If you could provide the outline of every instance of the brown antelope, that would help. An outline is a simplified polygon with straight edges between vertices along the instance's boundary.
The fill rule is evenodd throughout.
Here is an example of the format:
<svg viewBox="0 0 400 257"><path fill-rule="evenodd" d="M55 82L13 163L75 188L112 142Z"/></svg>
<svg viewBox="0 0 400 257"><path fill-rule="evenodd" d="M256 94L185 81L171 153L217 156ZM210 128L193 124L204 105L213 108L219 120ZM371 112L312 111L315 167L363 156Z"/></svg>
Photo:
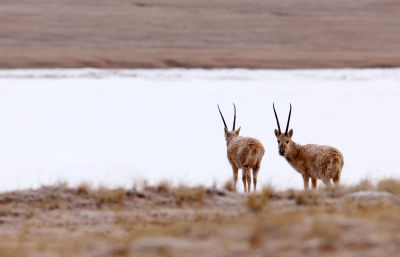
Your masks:
<svg viewBox="0 0 400 257"><path fill-rule="evenodd" d="M286 129L284 134L282 134L277 114L273 103L273 108L277 124L279 130L275 129L275 133L278 142L279 154L285 158L294 169L302 175L304 183L304 187L307 191L309 184L309 178L311 178L312 184L312 188L315 189L317 185L317 179L321 179L325 185L329 186L331 178L335 184L339 184L342 169L344 162L342 153L337 149L333 147L313 144L303 145L296 144L292 139L293 133L293 128L288 131L292 107L290 103L290 109Z"/></svg>
<svg viewBox="0 0 400 257"><path fill-rule="evenodd" d="M233 127L232 131L229 131L225 121L222 113L218 104L218 109L224 124L224 128L225 136L227 147L227 156L233 170L233 188L236 192L236 187L238 175L238 170L242 168L242 179L244 187L244 192L250 192L251 185L251 181L250 168L253 172L253 177L254 191L256 191L257 177L260 167L261 162L264 154L264 148L260 141L254 138L249 137L245 137L239 136L239 134L241 127L235 130L236 116L236 107L234 103L234 116ZM245 186L247 181L247 187Z"/></svg>

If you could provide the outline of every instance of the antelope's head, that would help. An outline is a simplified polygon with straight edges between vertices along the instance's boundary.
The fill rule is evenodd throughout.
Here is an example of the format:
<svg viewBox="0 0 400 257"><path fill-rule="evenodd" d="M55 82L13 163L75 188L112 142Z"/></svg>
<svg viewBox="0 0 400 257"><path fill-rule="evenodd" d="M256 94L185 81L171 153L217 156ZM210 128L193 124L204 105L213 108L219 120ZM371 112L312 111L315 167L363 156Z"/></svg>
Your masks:
<svg viewBox="0 0 400 257"><path fill-rule="evenodd" d="M285 133L281 133L280 125L277 114L273 103L273 108L275 116L277 123L278 129L275 129L275 134L277 138L279 153L281 156L285 156L285 153L289 153L292 141L293 129L291 129L288 132L290 120L292 107L290 103L290 109L286 128Z"/></svg>
<svg viewBox="0 0 400 257"><path fill-rule="evenodd" d="M240 127L236 130L235 131L236 115L236 107L234 103L234 116L233 127L231 131L229 131L222 113L218 104L218 109L221 116L222 120L224 124L225 140L226 138L227 143L228 143L234 138L238 136L239 136L240 131L241 127Z"/></svg>

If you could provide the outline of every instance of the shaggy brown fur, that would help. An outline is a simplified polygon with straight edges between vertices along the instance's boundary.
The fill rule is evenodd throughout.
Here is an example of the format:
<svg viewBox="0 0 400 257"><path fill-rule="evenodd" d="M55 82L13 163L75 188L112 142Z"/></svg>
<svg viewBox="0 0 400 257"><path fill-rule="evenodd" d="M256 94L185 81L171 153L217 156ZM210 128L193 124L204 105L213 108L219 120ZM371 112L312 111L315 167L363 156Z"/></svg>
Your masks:
<svg viewBox="0 0 400 257"><path fill-rule="evenodd" d="M278 141L279 154L285 157L292 167L302 175L304 183L304 188L308 189L310 177L311 178L313 190L317 185L317 179L321 179L325 185L330 185L331 178L335 184L339 183L344 160L342 153L336 148L329 146L310 144L303 146L295 143L292 139L293 133L293 129L287 132L289 125L290 113L285 134L280 132L279 122L277 118L279 130L275 129L275 134Z"/></svg>
<svg viewBox="0 0 400 257"><path fill-rule="evenodd" d="M227 147L227 156L233 170L233 189L236 190L237 181L238 177L238 170L242 168L242 179L244 187L244 192L250 192L251 184L251 177L250 170L252 169L253 173L253 177L254 191L256 191L257 179L258 174L263 156L265 151L263 146L261 142L255 138L247 137L243 137L239 136L240 128L235 131L236 109L235 107L235 117L234 121L233 130L229 131L227 127L221 111L220 112L222 118L225 126L224 130Z"/></svg>

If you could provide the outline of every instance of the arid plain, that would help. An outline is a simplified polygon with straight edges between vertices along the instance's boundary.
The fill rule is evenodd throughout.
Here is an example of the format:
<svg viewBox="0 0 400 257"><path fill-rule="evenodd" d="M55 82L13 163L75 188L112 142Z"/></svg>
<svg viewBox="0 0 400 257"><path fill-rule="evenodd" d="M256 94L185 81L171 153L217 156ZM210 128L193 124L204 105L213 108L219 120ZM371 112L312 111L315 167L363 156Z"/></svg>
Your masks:
<svg viewBox="0 0 400 257"><path fill-rule="evenodd" d="M26 256L220 256L333 256L396 256L400 250L400 181L387 179L375 184L365 180L354 186L308 191L298 190L276 191L270 187L265 187L257 194L246 194L231 192L229 184L223 189L198 187L172 186L166 181L154 186L143 185L128 190L120 189L92 188L86 184L72 188L64 184L32 190L25 190L0 194L0 254L5 257Z"/></svg>
<svg viewBox="0 0 400 257"><path fill-rule="evenodd" d="M182 0L124 0L116 2L91 0L81 1L74 0L62 1L34 0L32 1L3 1L0 10L1 23L0 36L0 68L96 67L107 68L143 68L192 67L215 68L243 67L248 68L312 68L335 67L392 67L400 65L400 34L397 30L400 26L400 2L392 0L340 0L336 1L296 0L285 1L239 0L235 1L223 0L186 1Z"/></svg>

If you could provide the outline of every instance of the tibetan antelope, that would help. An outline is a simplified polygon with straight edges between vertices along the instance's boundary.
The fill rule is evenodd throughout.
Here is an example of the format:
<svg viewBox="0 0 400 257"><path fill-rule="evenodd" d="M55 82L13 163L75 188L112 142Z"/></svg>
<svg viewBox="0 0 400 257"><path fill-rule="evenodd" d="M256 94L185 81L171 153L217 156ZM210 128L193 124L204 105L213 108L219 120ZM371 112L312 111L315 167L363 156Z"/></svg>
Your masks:
<svg viewBox="0 0 400 257"><path fill-rule="evenodd" d="M232 131L229 131L222 113L218 104L218 109L224 124L224 128L225 136L227 147L227 156L233 170L233 188L236 192L236 187L238 175L238 170L242 168L242 179L244 187L244 192L250 192L251 184L251 179L250 170L252 169L253 173L253 177L254 191L256 191L257 177L260 167L261 162L264 154L264 148L260 141L254 138L249 137L245 137L239 136L239 134L241 127L235 130L236 116L236 107L234 103L234 116L233 127ZM247 181L247 187L245 186Z"/></svg>
<svg viewBox="0 0 400 257"><path fill-rule="evenodd" d="M273 103L273 108L277 124L279 130L275 129L275 133L278 142L279 154L285 158L294 169L302 175L304 183L304 187L307 191L309 184L309 178L311 178L312 184L312 188L315 189L317 185L317 179L321 179L325 185L329 186L331 178L335 184L339 183L344 160L342 153L337 149L333 147L313 144L303 145L296 144L292 139L293 133L293 128L288 131L292 108L291 104L285 133L282 135L279 122L275 108Z"/></svg>

